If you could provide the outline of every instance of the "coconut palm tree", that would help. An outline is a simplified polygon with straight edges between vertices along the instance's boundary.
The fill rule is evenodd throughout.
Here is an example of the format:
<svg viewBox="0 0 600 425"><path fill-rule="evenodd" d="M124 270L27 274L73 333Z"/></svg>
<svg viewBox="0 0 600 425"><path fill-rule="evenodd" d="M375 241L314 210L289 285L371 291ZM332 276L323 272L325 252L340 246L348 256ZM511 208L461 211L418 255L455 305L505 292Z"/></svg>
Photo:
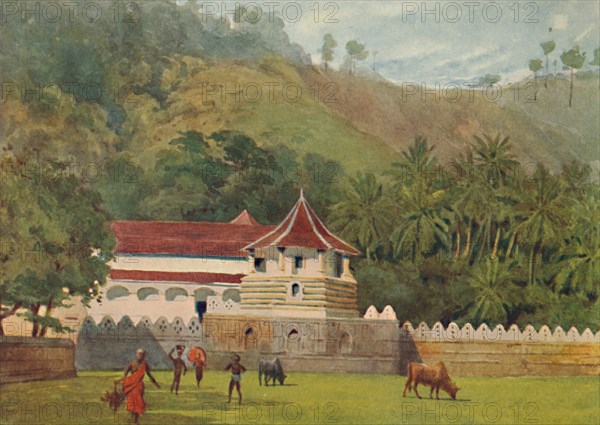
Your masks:
<svg viewBox="0 0 600 425"><path fill-rule="evenodd" d="M448 225L442 218L442 211L447 201L447 191L432 179L434 169L437 164L437 159L433 153L434 147L429 145L426 138L418 136L414 140L412 145L402 153L404 160L401 164L395 164L395 168L392 173L394 181L394 193L396 197L397 208L400 213L399 221L390 237L394 250L395 255L400 255L404 249L408 249L413 262L417 261L426 250L430 251L436 247L446 248Z"/></svg>
<svg viewBox="0 0 600 425"><path fill-rule="evenodd" d="M402 154L406 164L410 166L416 173L420 173L431 170L437 163L437 159L433 153L435 146L428 146L427 139L421 136L417 136L414 140L413 144L407 151L403 151Z"/></svg>
<svg viewBox="0 0 600 425"><path fill-rule="evenodd" d="M514 172L518 163L510 152L512 147L509 136L502 138L498 133L494 138L484 133L483 137L475 136L475 143L473 146L475 164L481 169L481 174L495 187L502 185L506 185L512 172Z"/></svg>
<svg viewBox="0 0 600 425"><path fill-rule="evenodd" d="M536 279L536 263L539 255L545 247L553 243L559 246L564 245L564 233L568 225L568 201L557 178L551 175L543 165L538 165L538 173L533 190L525 196L518 207L525 217L524 221L520 223L517 229L523 236L530 246L529 265L529 284L533 284Z"/></svg>
<svg viewBox="0 0 600 425"><path fill-rule="evenodd" d="M420 179L408 184L403 185L397 193L398 211L400 211L400 219L390 238L394 248L395 255L401 254L405 248L409 248L413 263L419 261L425 252L431 252L436 248L445 249L447 245L448 227L442 216L446 203L447 191L443 189L434 189L429 182Z"/></svg>
<svg viewBox="0 0 600 425"><path fill-rule="evenodd" d="M462 177L453 187L453 198L451 206L454 215L462 215L460 223L467 223L465 247L463 254L464 258L471 259L472 253L474 258L481 258L484 253L490 253L495 256L500 242L501 231L505 221L510 218L511 213L506 202L508 194L504 187L494 188L486 176L479 173L469 173L465 170L474 169L473 155L468 155L455 162ZM453 223L458 221L456 217Z"/></svg>
<svg viewBox="0 0 600 425"><path fill-rule="evenodd" d="M555 278L555 288L564 291L580 291L597 298L600 281L600 207L597 196L590 195L585 199L574 204L573 211L575 225L572 230L573 236L565 250L558 253L556 260L557 272Z"/></svg>
<svg viewBox="0 0 600 425"><path fill-rule="evenodd" d="M371 260L371 254L376 257L376 249L382 246L386 246L394 215L394 206L385 195L382 183L371 173L358 174L357 178L349 178L349 186L346 191L347 199L338 203L331 208L332 218L331 225L343 237L350 241L358 242L366 251L366 258Z"/></svg>
<svg viewBox="0 0 600 425"><path fill-rule="evenodd" d="M516 263L502 263L497 260L489 258L482 264L478 264L476 268L470 272L467 281L476 294L474 301L468 312L468 320L475 323L502 324L507 324L507 319L511 309L519 302L520 296L519 297L520 288L512 282L514 282Z"/></svg>

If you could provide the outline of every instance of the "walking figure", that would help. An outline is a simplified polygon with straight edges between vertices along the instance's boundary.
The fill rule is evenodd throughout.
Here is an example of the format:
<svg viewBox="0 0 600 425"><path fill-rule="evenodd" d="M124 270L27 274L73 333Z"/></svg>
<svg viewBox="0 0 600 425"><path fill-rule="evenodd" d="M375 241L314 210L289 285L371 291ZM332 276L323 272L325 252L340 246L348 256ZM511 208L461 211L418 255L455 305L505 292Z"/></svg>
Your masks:
<svg viewBox="0 0 600 425"><path fill-rule="evenodd" d="M174 373L173 382L170 389L171 393L175 390L176 395L178 395L179 386L182 373L182 371L184 376L187 371L187 367L184 360L182 359L182 355L185 348L183 345L178 345L170 351L168 355L173 364L174 368ZM177 357L173 357L173 353L177 348Z"/></svg>
<svg viewBox="0 0 600 425"><path fill-rule="evenodd" d="M138 423L139 418L144 412L146 408L146 404L144 400L144 391L145 389L143 379L146 374L158 389L160 386L152 375L145 357L145 351L142 349L137 349L136 358L128 363L124 371L123 378L120 379L123 387L123 392L126 397L126 409L131 413L134 423Z"/></svg>
<svg viewBox="0 0 600 425"><path fill-rule="evenodd" d="M231 370L231 377L229 387L228 397L228 401L230 404L233 390L234 386L236 387L239 397L239 404L243 403L242 402L241 381L241 373L246 371L246 368L239 363L241 359L239 355L235 354L233 357L233 361L225 368L226 371Z"/></svg>

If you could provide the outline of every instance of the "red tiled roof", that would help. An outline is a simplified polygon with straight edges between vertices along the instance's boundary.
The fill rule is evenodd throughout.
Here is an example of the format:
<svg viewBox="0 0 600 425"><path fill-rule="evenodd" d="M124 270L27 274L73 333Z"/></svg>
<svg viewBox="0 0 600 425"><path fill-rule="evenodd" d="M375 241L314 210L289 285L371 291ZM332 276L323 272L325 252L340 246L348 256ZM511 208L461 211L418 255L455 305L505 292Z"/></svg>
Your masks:
<svg viewBox="0 0 600 425"><path fill-rule="evenodd" d="M274 226L256 224L252 225L212 222L166 222L144 221L114 221L111 226L118 242L116 252L123 254L162 254L237 257L246 257L245 246L264 235L273 230Z"/></svg>
<svg viewBox="0 0 600 425"><path fill-rule="evenodd" d="M258 226L260 225L250 214L247 210L243 210L236 218L229 222L232 224Z"/></svg>
<svg viewBox="0 0 600 425"><path fill-rule="evenodd" d="M331 233L316 215L305 199L301 191L299 199L288 215L274 230L247 246L246 249L253 249L269 247L304 247L322 250L333 249L351 255L357 255L360 253L354 248Z"/></svg>
<svg viewBox="0 0 600 425"><path fill-rule="evenodd" d="M110 278L114 280L128 280L151 281L179 282L200 283L241 283L241 278L245 276L244 274L211 273L199 272L168 272L112 269L110 273Z"/></svg>

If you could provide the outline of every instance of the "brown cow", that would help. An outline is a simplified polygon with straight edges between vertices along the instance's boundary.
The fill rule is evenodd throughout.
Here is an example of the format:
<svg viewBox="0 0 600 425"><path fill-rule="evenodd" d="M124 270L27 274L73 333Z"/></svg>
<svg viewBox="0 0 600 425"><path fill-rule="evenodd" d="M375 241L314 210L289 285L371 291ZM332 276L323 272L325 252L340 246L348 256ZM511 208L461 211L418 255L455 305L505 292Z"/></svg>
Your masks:
<svg viewBox="0 0 600 425"><path fill-rule="evenodd" d="M414 384L414 390L417 397L421 398L417 391L417 386L420 384L431 387L430 398L432 398L433 391L436 390L436 397L439 401L439 392L440 388L451 396L454 401L456 398L456 394L459 389L456 385L450 378L446 368L443 362L439 362L432 366L421 363L416 363L412 362L408 364L407 373L407 380L402 397L406 397L406 390L411 391L411 384Z"/></svg>

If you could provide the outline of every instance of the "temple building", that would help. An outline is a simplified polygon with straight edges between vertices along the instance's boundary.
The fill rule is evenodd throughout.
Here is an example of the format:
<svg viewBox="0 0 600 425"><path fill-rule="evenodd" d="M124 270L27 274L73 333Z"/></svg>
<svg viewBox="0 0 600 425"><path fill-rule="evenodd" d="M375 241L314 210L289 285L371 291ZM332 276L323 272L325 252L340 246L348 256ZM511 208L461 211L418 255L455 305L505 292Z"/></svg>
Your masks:
<svg viewBox="0 0 600 425"><path fill-rule="evenodd" d="M357 283L351 273L350 258L359 254L357 250L329 231L300 192L299 198L285 218L277 226L261 225L246 210L229 223L203 222L147 222L117 221L112 225L117 241L116 256L100 301L93 301L77 337L77 366L83 368L99 369L117 367L122 361L119 355L140 346L147 350L156 365L167 368L171 365L166 353L177 344L203 347L211 359L211 366L221 370L230 359L231 352L242 353L246 364L257 365L260 358L280 357L290 370L310 370L396 373L399 369L400 328L393 309L388 306L380 313L371 306L361 318L357 306ZM128 338L114 338L122 334Z"/></svg>
<svg viewBox="0 0 600 425"><path fill-rule="evenodd" d="M319 318L335 317L346 318L358 317L356 301L356 283L349 269L350 256L357 255L358 251L331 233L317 216L301 193L297 202L279 226L260 225L246 210L229 223L207 222L174 222L118 221L111 224L117 240L116 257L111 263L111 272L101 300L92 302L88 315L98 322L107 315L117 320L126 315L135 322L144 317L154 321L161 317L170 321L177 317L186 322L196 316L201 322L207 313L278 317Z"/></svg>

